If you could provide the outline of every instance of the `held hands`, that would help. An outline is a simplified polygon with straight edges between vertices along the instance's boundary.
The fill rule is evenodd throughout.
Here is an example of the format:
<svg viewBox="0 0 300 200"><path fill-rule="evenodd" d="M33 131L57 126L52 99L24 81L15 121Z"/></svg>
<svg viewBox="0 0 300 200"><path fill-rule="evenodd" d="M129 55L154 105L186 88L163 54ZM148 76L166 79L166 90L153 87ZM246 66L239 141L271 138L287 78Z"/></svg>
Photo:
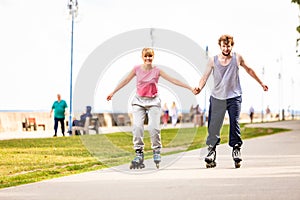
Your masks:
<svg viewBox="0 0 300 200"><path fill-rule="evenodd" d="M195 88L194 87L192 91L194 95L195 95L199 94L201 90L199 89L201 88L196 87Z"/></svg>
<svg viewBox="0 0 300 200"><path fill-rule="evenodd" d="M191 88L191 90L195 96L196 95L199 94L201 90L199 89L201 88L196 87L195 88ZM110 101L112 98L114 94L112 93L108 95L106 99L108 100L106 101Z"/></svg>

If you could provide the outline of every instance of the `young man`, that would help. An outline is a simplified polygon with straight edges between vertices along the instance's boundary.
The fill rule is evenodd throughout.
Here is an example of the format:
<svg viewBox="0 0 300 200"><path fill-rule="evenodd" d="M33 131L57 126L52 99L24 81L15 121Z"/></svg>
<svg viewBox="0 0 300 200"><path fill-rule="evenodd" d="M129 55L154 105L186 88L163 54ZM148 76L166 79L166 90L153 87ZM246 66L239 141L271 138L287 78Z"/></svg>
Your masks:
<svg viewBox="0 0 300 200"><path fill-rule="evenodd" d="M205 160L207 167L215 167L216 165L215 161L216 157L216 147L220 141L220 132L223 122L226 110L227 110L230 119L230 123L229 146L233 148L232 155L236 167L240 167L240 149L243 143L241 137L239 122L242 98L242 91L239 78L239 70L240 66L244 68L249 75L259 83L264 91L268 91L268 87L260 80L253 69L248 66L241 55L232 51L234 43L233 37L229 35L222 35L218 41L220 47L221 53L209 59L207 69L199 83L200 93L203 88L212 72L213 72L214 86L211 93L208 120L208 136L206 142L208 146L208 154Z"/></svg>

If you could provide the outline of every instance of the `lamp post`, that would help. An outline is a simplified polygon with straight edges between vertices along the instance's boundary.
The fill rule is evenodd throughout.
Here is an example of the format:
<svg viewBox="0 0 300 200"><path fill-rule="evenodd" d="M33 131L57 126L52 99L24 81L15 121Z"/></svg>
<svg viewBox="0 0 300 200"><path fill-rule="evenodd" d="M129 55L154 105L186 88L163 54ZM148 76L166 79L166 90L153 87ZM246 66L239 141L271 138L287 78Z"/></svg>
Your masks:
<svg viewBox="0 0 300 200"><path fill-rule="evenodd" d="M203 118L203 123L205 126L206 122L206 88L205 90L204 103ZM208 50L208 46L206 46L206 51L205 49L206 55L205 53L206 56L207 61L208 59L208 52L209 54Z"/></svg>
<svg viewBox="0 0 300 200"><path fill-rule="evenodd" d="M71 58L70 75L70 97L69 114L69 124L68 122L69 128L69 134L72 134L72 98L72 87L73 79L72 81L73 75L73 42L74 24L74 19L77 15L78 11L78 1L76 0L69 0L68 4L69 14L70 14L72 18L71 35Z"/></svg>
<svg viewBox="0 0 300 200"><path fill-rule="evenodd" d="M282 71L282 56L280 53L280 58L277 60L279 65L278 82L278 119L280 122L281 118L284 119L284 116L282 115L284 111L283 112L283 108L281 113L282 99L283 94L282 85L282 77L283 79L282 74L283 76Z"/></svg>
<svg viewBox="0 0 300 200"><path fill-rule="evenodd" d="M261 102L262 103L261 106L262 106L261 111L261 122L263 122L264 118L264 94L262 91ZM264 67L262 67L262 79L264 79L264 71L265 73Z"/></svg>
<svg viewBox="0 0 300 200"><path fill-rule="evenodd" d="M294 120L294 80L292 76L291 81L291 86L292 84L291 93L291 97L292 101L291 102L291 107L292 111L291 109L292 120Z"/></svg>

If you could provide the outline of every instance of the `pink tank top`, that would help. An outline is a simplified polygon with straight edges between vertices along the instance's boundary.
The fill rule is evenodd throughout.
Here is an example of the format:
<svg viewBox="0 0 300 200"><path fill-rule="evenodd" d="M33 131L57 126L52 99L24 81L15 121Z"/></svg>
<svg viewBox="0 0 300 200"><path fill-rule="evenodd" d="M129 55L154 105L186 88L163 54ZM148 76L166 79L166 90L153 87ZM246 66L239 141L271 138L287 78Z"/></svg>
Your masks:
<svg viewBox="0 0 300 200"><path fill-rule="evenodd" d="M135 73L137 82L136 83L137 90L137 94L142 97L153 97L157 96L158 91L157 86L160 73L160 70L154 66L151 70L147 71L143 70L140 64L134 67L134 69Z"/></svg>

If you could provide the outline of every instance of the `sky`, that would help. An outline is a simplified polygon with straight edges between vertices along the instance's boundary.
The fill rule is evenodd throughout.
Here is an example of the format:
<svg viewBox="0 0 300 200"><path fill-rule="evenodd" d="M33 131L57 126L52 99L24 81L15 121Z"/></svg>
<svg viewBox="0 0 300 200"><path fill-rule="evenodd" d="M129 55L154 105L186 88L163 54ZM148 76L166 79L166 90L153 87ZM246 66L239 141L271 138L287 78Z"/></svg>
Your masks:
<svg viewBox="0 0 300 200"><path fill-rule="evenodd" d="M300 87L300 80L297 71L300 63L295 54L297 33L296 28L299 23L297 5L288 0L271 1L251 0L215 0L211 1L193 0L182 1L178 0L154 0L150 1L138 0L79 0L79 11L74 23L73 74L73 83L75 82L85 61L94 50L106 41L115 36L133 30L147 28L167 29L181 34L189 38L204 49L208 46L210 56L218 54L219 48L217 41L221 34L232 34L235 40L234 51L240 53L248 64L255 70L258 75L269 88L268 93L263 93L261 87L242 68L240 71L243 94L242 111L247 112L252 105L257 112L269 105L271 110L288 109L300 110L299 100L300 95L295 89ZM0 110L50 110L58 92L69 104L70 98L71 20L67 6L67 0L30 0L26 1L18 0L0 0L0 9L1 30L0 35L0 65L1 69L0 78L1 91ZM118 60L113 60L105 77L100 77L96 87L100 89L94 94L94 107L99 112L111 110L111 103L106 101L106 97L114 88L119 81L131 70L134 65L141 63L140 52L136 51L120 56ZM174 54L158 51L154 61L158 64L168 64L176 71L189 64ZM180 100L166 88L160 87L162 102L170 103L174 100L180 104ZM197 86L202 75L187 71L184 75L190 85ZM196 97L201 108L207 107L209 90L205 94L201 93Z"/></svg>

